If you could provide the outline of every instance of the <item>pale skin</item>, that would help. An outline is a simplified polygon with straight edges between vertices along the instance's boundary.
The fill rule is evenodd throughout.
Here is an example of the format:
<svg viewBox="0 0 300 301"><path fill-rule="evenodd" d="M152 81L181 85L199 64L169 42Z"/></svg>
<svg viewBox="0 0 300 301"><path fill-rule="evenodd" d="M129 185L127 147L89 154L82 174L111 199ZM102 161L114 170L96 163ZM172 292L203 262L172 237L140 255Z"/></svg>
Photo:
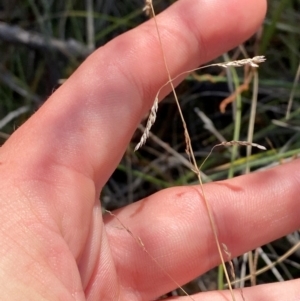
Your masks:
<svg viewBox="0 0 300 301"><path fill-rule="evenodd" d="M150 108L156 92L167 80L153 21L149 21L100 48L85 61L66 83L61 86L33 116L9 138L0 151L1 198L0 215L1 224L0 241L0 300L151 300L175 288L175 284L159 269L129 234L109 215L102 217L99 196L101 189L119 162L140 120ZM299 160L270 170L204 186L204 190L214 212L221 242L226 244L232 255L236 256L300 228L299 207ZM183 284L218 264L219 259L199 186L167 189L115 212L118 217L135 235L140 237L148 250L178 283ZM265 15L266 3L262 0L198 0L180 0L160 15L158 20L172 76L206 62L239 44L252 35L259 27ZM300 280L288 281L245 289L244 296L247 301L268 300L299 300ZM194 300L230 300L229 292L214 292L194 295Z"/></svg>

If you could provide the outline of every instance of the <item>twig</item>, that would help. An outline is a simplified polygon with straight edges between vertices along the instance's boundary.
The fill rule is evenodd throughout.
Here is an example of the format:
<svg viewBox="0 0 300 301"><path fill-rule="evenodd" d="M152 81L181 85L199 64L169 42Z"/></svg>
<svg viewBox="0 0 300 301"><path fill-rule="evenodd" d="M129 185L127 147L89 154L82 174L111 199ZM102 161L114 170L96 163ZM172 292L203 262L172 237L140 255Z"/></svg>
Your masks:
<svg viewBox="0 0 300 301"><path fill-rule="evenodd" d="M25 86L23 82L22 82L15 76L10 72L0 65L0 81L7 85L9 88L23 97L28 99L31 100L37 104L41 105L42 100L39 96L31 92L28 87Z"/></svg>
<svg viewBox="0 0 300 301"><path fill-rule="evenodd" d="M93 0L86 0L87 19L86 20L87 38L87 46L90 52L94 51L95 47L95 38L94 21L94 17Z"/></svg>
<svg viewBox="0 0 300 301"><path fill-rule="evenodd" d="M170 154L174 156L174 158L178 159L179 163L180 161L182 165L190 169L193 169L193 166L189 160L185 157L179 153L171 147L166 143L150 132L149 131L149 136L156 144L160 146L164 149ZM212 181L205 173L200 171L201 173L202 178L204 179L206 183ZM145 132L145 127L144 127L141 125L140 124L138 128L143 132Z"/></svg>
<svg viewBox="0 0 300 301"><path fill-rule="evenodd" d="M23 106L7 114L4 118L0 120L0 129L1 129L12 120L15 118L16 118L22 114L23 114L29 111L29 106Z"/></svg>
<svg viewBox="0 0 300 301"><path fill-rule="evenodd" d="M208 130L211 133L221 142L225 140L225 139L222 135L215 127L213 123L209 117L202 111L198 108L197 107L193 109L199 117L203 122L204 124L204 128Z"/></svg>
<svg viewBox="0 0 300 301"><path fill-rule="evenodd" d="M76 57L85 58L90 54L90 50L80 43L74 39L70 39L66 41L59 40L54 38L46 37L38 33L32 32L27 31L18 26L12 26L7 24L3 22L0 22L0 40L11 43L21 44L33 48L43 50L54 51L58 51L68 57Z"/></svg>

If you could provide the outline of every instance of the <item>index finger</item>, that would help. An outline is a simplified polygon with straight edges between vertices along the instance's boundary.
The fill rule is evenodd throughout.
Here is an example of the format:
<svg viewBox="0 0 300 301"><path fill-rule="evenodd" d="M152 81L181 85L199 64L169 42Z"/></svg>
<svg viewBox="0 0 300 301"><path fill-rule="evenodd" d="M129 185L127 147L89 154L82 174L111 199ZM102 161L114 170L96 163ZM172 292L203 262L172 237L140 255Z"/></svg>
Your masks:
<svg viewBox="0 0 300 301"><path fill-rule="evenodd" d="M42 108L21 128L13 135L8 144L12 144L14 139L20 143L26 136L26 141L35 141L36 153L42 153L49 163L54 162L75 170L92 178L97 184L98 189L102 187L118 163L133 133L142 117L150 107L158 90L167 80L167 76L155 27L154 21L151 20L115 39L93 53L63 85L53 94ZM209 1L181 0L159 15L157 20L166 56L172 77L212 59L247 39L258 28L265 13L265 1L242 1L238 0L222 1L217 0ZM31 142L22 146L22 155L16 154L20 162L28 161L28 158L37 159L31 156L32 151ZM10 152L14 152L15 147L11 147Z"/></svg>

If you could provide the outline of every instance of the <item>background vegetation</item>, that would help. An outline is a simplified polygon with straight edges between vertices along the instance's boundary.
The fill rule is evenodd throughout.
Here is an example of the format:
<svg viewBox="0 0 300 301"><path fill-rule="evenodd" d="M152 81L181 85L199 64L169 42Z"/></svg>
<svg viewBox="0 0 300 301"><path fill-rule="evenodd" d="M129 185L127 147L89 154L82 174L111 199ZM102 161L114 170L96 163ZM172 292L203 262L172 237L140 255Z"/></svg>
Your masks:
<svg viewBox="0 0 300 301"><path fill-rule="evenodd" d="M267 147L268 151L262 153L254 150L251 154L246 148L218 148L209 159L202 170L205 175L204 181L214 181L279 164L287 160L295 159L300 149L299 131L300 127L300 89L298 84L300 56L300 4L298 0L274 0L269 3L268 15L260 31L242 46L220 57L218 61L228 60L263 54L268 58L259 70L259 76L254 75L246 88L241 95L237 95L235 103L227 105L225 113L221 113L219 107L222 101L245 83L245 69L228 69L228 73L218 68L208 68L197 74L192 74L177 89L190 132L197 159L201 163L213 146L223 140L247 140L250 134L249 124L254 124L253 141ZM36 111L53 91L61 84L62 80L68 78L89 53L113 38L135 27L147 19L142 10L143 0L108 0L64 1L50 0L34 1L2 0L0 6L0 138L3 144L11 133ZM187 167L182 127L173 98L169 96L160 106L156 123L152 130L153 135L139 152L134 154L133 150L141 135L140 129L135 135L122 161L104 189L102 195L102 203L105 208L112 209L125 205L166 187L197 183L194 174ZM294 251L290 258L257 278L257 283L295 278L300 276L299 251ZM258 250L258 267L266 265L265 257L273 262L299 242L299 231ZM217 272L213 271L190 284L190 292L215 288L216 284L212 277ZM162 11L174 1L159 0L154 3L157 12ZM246 265L247 255L234 262L240 271ZM258 104L254 107L256 95Z"/></svg>

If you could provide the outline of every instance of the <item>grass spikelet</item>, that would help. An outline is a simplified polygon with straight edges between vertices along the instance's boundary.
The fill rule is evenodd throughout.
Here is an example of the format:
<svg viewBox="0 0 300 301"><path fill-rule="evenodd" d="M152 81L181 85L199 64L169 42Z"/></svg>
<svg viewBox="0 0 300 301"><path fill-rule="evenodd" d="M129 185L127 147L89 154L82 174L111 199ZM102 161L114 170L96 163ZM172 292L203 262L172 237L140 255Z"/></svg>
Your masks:
<svg viewBox="0 0 300 301"><path fill-rule="evenodd" d="M262 146L262 145L246 141L236 141L232 140L234 141L228 141L228 142L226 141L219 144L215 145L215 147L218 146L232 146L236 145L243 146L252 146L262 150L266 150L266 147Z"/></svg>
<svg viewBox="0 0 300 301"><path fill-rule="evenodd" d="M262 63L267 59L263 56L254 56L256 57L232 61L224 63L218 63L217 65L225 68L230 67L241 67L246 65L250 65L251 67L258 68L259 66L258 64Z"/></svg>
<svg viewBox="0 0 300 301"><path fill-rule="evenodd" d="M232 280L235 281L236 276L235 275L234 267L231 259L231 253L230 253L226 244L222 243L223 250L227 257L229 265L230 265L230 272Z"/></svg>
<svg viewBox="0 0 300 301"><path fill-rule="evenodd" d="M145 4L143 8L144 13L145 11L146 16L150 17L152 14L151 12L152 0L145 0Z"/></svg>
<svg viewBox="0 0 300 301"><path fill-rule="evenodd" d="M156 119L157 112L158 108L158 97L156 97L153 105L150 112L145 129L139 143L136 146L134 150L135 151L137 151L141 146L145 144L146 141L149 136L150 132L150 130Z"/></svg>

